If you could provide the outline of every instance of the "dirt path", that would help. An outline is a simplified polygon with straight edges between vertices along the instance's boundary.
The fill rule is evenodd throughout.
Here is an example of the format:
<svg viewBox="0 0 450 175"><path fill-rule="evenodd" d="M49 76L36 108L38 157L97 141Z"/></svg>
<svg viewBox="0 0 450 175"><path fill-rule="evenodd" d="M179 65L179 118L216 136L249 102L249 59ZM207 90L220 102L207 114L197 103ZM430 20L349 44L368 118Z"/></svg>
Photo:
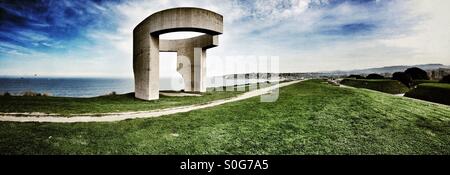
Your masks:
<svg viewBox="0 0 450 175"><path fill-rule="evenodd" d="M73 115L69 117L60 116L56 114L30 113L2 113L0 116L0 121L23 122L40 122L63 123L90 122L109 122L120 121L129 119L158 117L168 115L185 112L212 107L220 105L227 103L234 102L258 96L269 93L270 91L280 87L282 87L294 84L299 82L302 80L297 80L299 81L294 81L282 83L273 86L251 91L229 99L217 100L206 104L196 105L183 106L164 109L147 111L132 112L114 113L109 113L105 115L100 116L92 114L87 114Z"/></svg>

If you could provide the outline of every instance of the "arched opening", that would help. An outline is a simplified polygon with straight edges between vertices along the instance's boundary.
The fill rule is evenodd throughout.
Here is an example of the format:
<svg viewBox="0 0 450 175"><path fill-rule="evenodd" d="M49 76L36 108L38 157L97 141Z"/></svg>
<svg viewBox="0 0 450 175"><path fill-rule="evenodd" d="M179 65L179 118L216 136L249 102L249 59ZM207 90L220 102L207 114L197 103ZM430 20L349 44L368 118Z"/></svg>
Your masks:
<svg viewBox="0 0 450 175"><path fill-rule="evenodd" d="M178 91L185 90L186 86L185 87L185 82L183 76L177 70L178 64L182 63L178 63L177 52L174 50L169 50L159 52L159 87L160 91ZM200 32L178 31L180 32L171 32L159 35L160 43L162 39L163 40L171 40L171 41L188 39L203 35L205 34Z"/></svg>
<svg viewBox="0 0 450 175"><path fill-rule="evenodd" d="M177 72L177 53L175 52L160 52L159 73L160 75L159 80L160 84L159 85L160 91L179 91L183 89L185 87L183 79L180 73Z"/></svg>
<svg viewBox="0 0 450 175"><path fill-rule="evenodd" d="M196 77L195 71L201 71L199 70L195 70L194 60L195 54L200 60L202 56L198 54L203 54L202 46L203 48L207 45L201 44L201 48L197 46L204 40L212 39L207 37L208 35L202 32L184 31L177 31L175 32L170 32L159 35L159 48L160 70L159 85L160 91L179 91L183 90L189 92L196 91L194 90L200 91L198 85L194 83L201 77ZM197 47L201 50L195 50L195 47Z"/></svg>
<svg viewBox="0 0 450 175"><path fill-rule="evenodd" d="M204 34L206 33L197 32L181 31L179 32L172 32L159 35L159 39L167 40L171 40L186 39L196 37Z"/></svg>

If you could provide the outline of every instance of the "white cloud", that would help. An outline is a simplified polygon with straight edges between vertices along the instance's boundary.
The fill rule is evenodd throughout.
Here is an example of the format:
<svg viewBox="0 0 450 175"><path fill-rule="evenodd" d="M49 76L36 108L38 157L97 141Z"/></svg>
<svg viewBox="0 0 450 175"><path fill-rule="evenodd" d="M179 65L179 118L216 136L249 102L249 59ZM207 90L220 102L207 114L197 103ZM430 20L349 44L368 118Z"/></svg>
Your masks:
<svg viewBox="0 0 450 175"><path fill-rule="evenodd" d="M436 0L432 1L418 0L412 0L409 5L414 6L411 13L420 14L425 14L426 20L422 21L420 25L416 25L413 30L416 32L412 35L403 35L398 37L379 40L387 45L387 46L409 48L407 49L414 50L418 53L416 54L404 59L415 64L431 62L450 64L450 12L447 7L450 7L450 1L446 0Z"/></svg>
<svg viewBox="0 0 450 175"><path fill-rule="evenodd" d="M21 37L26 37L28 41L29 40L38 41L43 41L50 40L49 37L43 34L40 34L33 31L17 31L16 33L19 35L23 36Z"/></svg>
<svg viewBox="0 0 450 175"><path fill-rule="evenodd" d="M428 46L428 51L436 51L440 47L448 47L448 32L441 28L447 15L441 14L440 21L431 22L436 26L428 29L429 33L417 36L408 29L422 19L413 19L422 14L433 13L438 16L431 6L439 6L439 3L429 2L413 3L401 1L388 2L385 8L380 11L372 11L366 8L360 8L346 2L335 8L329 9L308 9L309 0L271 1L261 0L255 1L251 7L244 5L238 1L223 1L219 0L201 1L188 0L184 1L141 1L128 1L113 8L119 19L119 25L116 32L98 35L113 45L118 51L122 52L120 59L126 59L130 69L132 62L132 29L150 14L163 9L184 6L205 8L224 14L225 26L224 34L220 36L220 43L219 47L208 50L208 55L212 58L208 58L209 75L215 75L233 73L229 71L221 72L217 65L227 56L255 55L280 56L282 70L298 72L340 69L352 69L362 67L378 66L400 64L409 64L411 57L420 57L421 53L428 56L440 54L428 60L418 59L413 63L427 63L428 61L448 63L442 60L444 56L448 56L448 51L439 49L439 52L424 54L423 43L428 43L422 38L434 32L441 31L443 39L436 36L432 46ZM343 43L321 36L314 36L314 32L327 27L343 25L349 23L365 22L366 21L378 22L380 26L374 36L362 36L363 39L344 38ZM231 64L242 60L230 59L225 62ZM315 3L327 4L330 2L316 0ZM410 9L418 9L412 13ZM250 20L243 20L251 16ZM332 17L329 20L323 17ZM317 48L311 48L314 44Z"/></svg>
<svg viewBox="0 0 450 175"><path fill-rule="evenodd" d="M77 66L72 67L69 72L86 74L132 76L132 30L140 22L152 13L169 8L185 6L205 8L219 13L224 16L224 34L220 35L219 46L208 50L208 75L232 74L234 70L222 70L223 60L227 60L225 64L233 65L239 62L251 63L251 60L226 57L231 56L263 55L280 57L281 70L285 72L302 72L346 69L403 64L439 63L450 64L450 33L450 13L447 8L450 4L448 0L438 0L434 1L420 0L405 1L401 0L387 1L377 0L378 8L367 8L348 3L344 3L334 8L307 8L310 1L319 4L329 4L328 0L277 0L271 1L263 0L251 1L246 5L244 1L232 0L228 1L218 0L199 1L195 0L185 0L181 1L167 0L160 1L132 0L120 4L108 6L111 19L119 25L114 30L93 28L85 35L96 41L95 45L80 46L85 53L80 56L93 57L89 61L81 60L77 61L78 53L68 57L74 60L70 63ZM372 33L358 36L333 36L320 34L321 30L337 28L341 25L366 22L374 23L378 26ZM174 56L162 54L161 59ZM104 7L94 7L104 13ZM38 64L34 69L47 66ZM63 65L63 61L55 61L55 63ZM84 71L75 71L78 66ZM56 69L48 69L56 72L61 71Z"/></svg>

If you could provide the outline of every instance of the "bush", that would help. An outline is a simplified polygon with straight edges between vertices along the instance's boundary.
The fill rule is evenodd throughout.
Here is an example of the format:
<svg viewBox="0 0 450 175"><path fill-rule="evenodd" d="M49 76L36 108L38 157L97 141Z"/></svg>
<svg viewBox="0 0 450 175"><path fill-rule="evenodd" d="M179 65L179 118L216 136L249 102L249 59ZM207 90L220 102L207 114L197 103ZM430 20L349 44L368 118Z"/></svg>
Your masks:
<svg viewBox="0 0 450 175"><path fill-rule="evenodd" d="M6 97L8 97L12 95L8 92L6 92L2 95Z"/></svg>
<svg viewBox="0 0 450 175"><path fill-rule="evenodd" d="M412 87L414 87L420 84L427 83L439 83L439 81L435 80L413 80L411 88Z"/></svg>
<svg viewBox="0 0 450 175"><path fill-rule="evenodd" d="M409 89L399 81L386 79L382 80L361 80L349 79L345 79L340 82L340 83L344 85L350 86L358 88L362 88L374 90L391 94L401 94L407 92Z"/></svg>
<svg viewBox="0 0 450 175"><path fill-rule="evenodd" d="M410 91L405 94L406 97L409 97L424 100L443 104L450 105L450 84L438 83L425 83L423 84L419 84L417 87Z"/></svg>
<svg viewBox="0 0 450 175"><path fill-rule="evenodd" d="M114 96L118 94L114 91L112 91L112 92L107 94L107 96Z"/></svg>
<svg viewBox="0 0 450 175"><path fill-rule="evenodd" d="M415 67L411 68L409 68L404 72L409 75L410 75L413 80L428 80L430 79L426 71L423 70L419 68Z"/></svg>
<svg viewBox="0 0 450 175"><path fill-rule="evenodd" d="M403 72L395 72L392 77L393 80L395 80L399 81L403 84L407 86L409 88L411 87L413 82L411 77L410 75Z"/></svg>
<svg viewBox="0 0 450 175"><path fill-rule="evenodd" d="M448 76L444 76L439 82L440 83L450 83L450 75L446 75Z"/></svg>
<svg viewBox="0 0 450 175"><path fill-rule="evenodd" d="M351 75L347 77L350 78L359 79L363 79L366 77L359 75Z"/></svg>
<svg viewBox="0 0 450 175"><path fill-rule="evenodd" d="M370 74L365 78L368 79L384 79L385 77L381 75L377 74Z"/></svg>

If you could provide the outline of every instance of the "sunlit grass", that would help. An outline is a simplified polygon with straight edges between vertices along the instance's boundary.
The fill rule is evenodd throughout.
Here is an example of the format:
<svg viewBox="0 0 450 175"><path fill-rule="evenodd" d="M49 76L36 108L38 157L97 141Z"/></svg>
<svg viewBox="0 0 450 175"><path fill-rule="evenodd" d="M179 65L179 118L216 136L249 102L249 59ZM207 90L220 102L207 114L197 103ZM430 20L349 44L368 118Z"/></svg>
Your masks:
<svg viewBox="0 0 450 175"><path fill-rule="evenodd" d="M340 88L314 80L296 84L281 88L278 101L271 103L261 103L258 97L210 108L156 118L131 120L108 123L79 123L69 124L47 123L22 123L0 122L0 154L7 154L450 154L450 107L432 104L363 89Z"/></svg>

